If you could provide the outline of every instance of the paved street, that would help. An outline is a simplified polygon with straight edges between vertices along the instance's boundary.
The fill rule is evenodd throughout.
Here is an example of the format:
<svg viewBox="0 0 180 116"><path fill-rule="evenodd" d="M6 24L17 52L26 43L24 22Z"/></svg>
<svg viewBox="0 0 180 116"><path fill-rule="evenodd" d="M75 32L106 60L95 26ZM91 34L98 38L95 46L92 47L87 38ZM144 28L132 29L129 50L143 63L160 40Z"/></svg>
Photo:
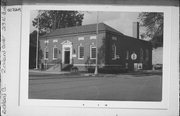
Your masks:
<svg viewBox="0 0 180 116"><path fill-rule="evenodd" d="M37 73L33 72L35 73L30 73L29 88L29 98L44 99L65 99L86 100L112 100L133 101L160 101L161 99L161 85L161 74L152 73L144 74L129 74L131 73L125 74L101 74L98 76L92 76L81 74L52 74Z"/></svg>

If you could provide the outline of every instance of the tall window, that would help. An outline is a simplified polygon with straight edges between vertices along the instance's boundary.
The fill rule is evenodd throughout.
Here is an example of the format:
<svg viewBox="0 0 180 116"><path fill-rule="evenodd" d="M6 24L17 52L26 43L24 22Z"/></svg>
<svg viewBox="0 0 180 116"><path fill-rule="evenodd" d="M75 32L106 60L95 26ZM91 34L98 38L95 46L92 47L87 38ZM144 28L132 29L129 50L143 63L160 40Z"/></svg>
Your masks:
<svg viewBox="0 0 180 116"><path fill-rule="evenodd" d="M90 58L92 59L96 59L96 46L92 45L90 47Z"/></svg>
<svg viewBox="0 0 180 116"><path fill-rule="evenodd" d="M112 46L112 60L115 60L116 58L116 45L114 43Z"/></svg>
<svg viewBox="0 0 180 116"><path fill-rule="evenodd" d="M126 54L126 58L128 61L129 57L129 51L127 49Z"/></svg>
<svg viewBox="0 0 180 116"><path fill-rule="evenodd" d="M146 61L150 60L149 59L149 51L150 50L146 49Z"/></svg>
<svg viewBox="0 0 180 116"><path fill-rule="evenodd" d="M57 59L58 57L58 51L57 47L54 47L53 50L53 59Z"/></svg>
<svg viewBox="0 0 180 116"><path fill-rule="evenodd" d="M142 47L140 50L140 60L143 61L144 56Z"/></svg>
<svg viewBox="0 0 180 116"><path fill-rule="evenodd" d="M45 54L44 59L47 60L48 58L48 48L45 48L45 49L44 53L45 51L44 56Z"/></svg>
<svg viewBox="0 0 180 116"><path fill-rule="evenodd" d="M78 59L84 59L84 47L82 46L78 46Z"/></svg>

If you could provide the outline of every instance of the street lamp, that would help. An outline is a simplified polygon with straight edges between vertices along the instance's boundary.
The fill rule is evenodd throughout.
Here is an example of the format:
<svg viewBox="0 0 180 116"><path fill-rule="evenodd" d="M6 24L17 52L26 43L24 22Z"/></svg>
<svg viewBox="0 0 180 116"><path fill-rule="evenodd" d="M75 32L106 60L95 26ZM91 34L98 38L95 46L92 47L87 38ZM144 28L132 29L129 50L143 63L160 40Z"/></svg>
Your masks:
<svg viewBox="0 0 180 116"><path fill-rule="evenodd" d="M36 53L36 69L38 69L38 47L39 35L39 12L38 10L37 23L37 40Z"/></svg>
<svg viewBox="0 0 180 116"><path fill-rule="evenodd" d="M99 12L97 10L97 19L96 32L96 63L95 70L94 74L97 75L98 73L98 31L99 17Z"/></svg>

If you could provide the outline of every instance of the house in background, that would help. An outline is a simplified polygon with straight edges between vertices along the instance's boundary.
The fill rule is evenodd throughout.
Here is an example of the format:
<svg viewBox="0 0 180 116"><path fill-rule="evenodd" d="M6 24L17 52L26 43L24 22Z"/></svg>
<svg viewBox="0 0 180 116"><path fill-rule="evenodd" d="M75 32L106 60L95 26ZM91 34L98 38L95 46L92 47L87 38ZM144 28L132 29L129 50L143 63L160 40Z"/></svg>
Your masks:
<svg viewBox="0 0 180 116"><path fill-rule="evenodd" d="M156 47L158 48L153 48L152 53L152 60L153 70L158 70L158 69L162 70L163 68L163 47Z"/></svg>
<svg viewBox="0 0 180 116"><path fill-rule="evenodd" d="M156 49L155 47L152 51L152 57L153 55L152 60L152 64L154 65L159 64L163 64L163 59L162 61L163 57L163 47L157 47Z"/></svg>
<svg viewBox="0 0 180 116"><path fill-rule="evenodd" d="M43 56L40 63L44 64L45 69L49 71L57 71L64 70L70 68L74 66L78 68L78 70L84 71L95 67L96 57L96 48L98 51L98 68L101 69L119 70L123 70L152 69L152 47L150 43L146 41L139 39L138 28L137 24L135 25L135 34L133 35L137 37L132 37L125 35L109 26L103 23L98 23L98 35L96 35L96 29L97 24L93 24L66 28L58 29L45 35L40 37L40 48L43 52Z"/></svg>

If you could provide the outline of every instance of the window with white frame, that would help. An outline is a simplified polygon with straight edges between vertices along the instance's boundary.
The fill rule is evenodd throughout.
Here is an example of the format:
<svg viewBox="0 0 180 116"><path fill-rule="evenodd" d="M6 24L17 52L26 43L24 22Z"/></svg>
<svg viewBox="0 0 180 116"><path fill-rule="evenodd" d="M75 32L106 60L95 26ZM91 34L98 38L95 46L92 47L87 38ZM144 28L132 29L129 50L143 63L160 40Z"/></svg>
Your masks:
<svg viewBox="0 0 180 116"><path fill-rule="evenodd" d="M90 58L92 59L96 59L96 46L94 45L90 45Z"/></svg>
<svg viewBox="0 0 180 116"><path fill-rule="evenodd" d="M58 57L58 51L57 47L54 47L53 50L53 59L57 59Z"/></svg>
<svg viewBox="0 0 180 116"><path fill-rule="evenodd" d="M116 45L114 43L112 46L112 60L115 60L116 58Z"/></svg>
<svg viewBox="0 0 180 116"><path fill-rule="evenodd" d="M47 60L48 58L49 53L48 52L48 48L45 48L44 53L44 59Z"/></svg>
<svg viewBox="0 0 180 116"><path fill-rule="evenodd" d="M84 59L84 47L82 46L78 46L78 59Z"/></svg>

